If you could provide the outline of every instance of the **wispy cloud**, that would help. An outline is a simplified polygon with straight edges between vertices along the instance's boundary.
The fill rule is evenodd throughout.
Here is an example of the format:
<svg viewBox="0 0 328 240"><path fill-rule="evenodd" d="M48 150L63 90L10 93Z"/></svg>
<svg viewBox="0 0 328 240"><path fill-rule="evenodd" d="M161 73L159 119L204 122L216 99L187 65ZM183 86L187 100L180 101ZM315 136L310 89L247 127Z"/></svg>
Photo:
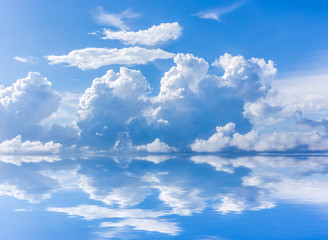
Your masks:
<svg viewBox="0 0 328 240"><path fill-rule="evenodd" d="M205 19L211 19L221 22L221 19L222 15L229 13L241 7L244 3L244 1L240 1L230 6L223 7L207 10L198 12L192 15L195 16Z"/></svg>
<svg viewBox="0 0 328 240"><path fill-rule="evenodd" d="M139 44L143 45L152 46L172 40L176 40L181 36L182 32L182 28L177 21L173 23L162 23L159 25L154 25L150 28L145 30L140 30L136 32L130 31L113 31L110 29L104 29L103 31L104 35L103 39L119 40L126 44L135 45ZM97 35L97 33L95 32L89 34Z"/></svg>
<svg viewBox="0 0 328 240"><path fill-rule="evenodd" d="M27 57L22 57L16 56L13 58L17 61L24 63L36 64L38 62L39 58L31 56Z"/></svg>
<svg viewBox="0 0 328 240"><path fill-rule="evenodd" d="M58 56L52 55L46 56L46 59L50 61L50 64L66 63L70 66L74 66L79 68L83 70L90 69L95 69L103 66L115 64L132 65L142 64L146 64L157 59L167 59L174 58L175 54L164 51L160 49L147 49L139 47L131 47L129 48L118 49L116 48L111 49L103 48L88 48L77 50L72 51L67 55Z"/></svg>
<svg viewBox="0 0 328 240"><path fill-rule="evenodd" d="M124 21L124 19L130 19L135 18L139 16L139 14L133 12L129 9L126 10L121 13L107 13L104 9L103 7L98 7L94 9L92 13L94 18L96 22L102 25L114 27L122 30L126 30L129 29L129 28Z"/></svg>

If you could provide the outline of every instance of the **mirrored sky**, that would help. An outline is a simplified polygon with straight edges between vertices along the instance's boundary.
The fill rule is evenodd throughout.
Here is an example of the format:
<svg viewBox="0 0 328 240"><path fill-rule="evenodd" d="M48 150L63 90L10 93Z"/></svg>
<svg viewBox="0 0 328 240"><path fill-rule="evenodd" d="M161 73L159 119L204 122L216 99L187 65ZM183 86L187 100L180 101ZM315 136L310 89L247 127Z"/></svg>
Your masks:
<svg viewBox="0 0 328 240"><path fill-rule="evenodd" d="M287 156L279 155L273 156L191 155L143 155L141 156L91 156L86 158L50 156L21 156L14 159L9 156L2 156L0 160L0 202L1 209L0 224L0 238L20 240L31 239L252 239L326 239L328 235L327 225L328 197L328 177L327 173L328 156Z"/></svg>
<svg viewBox="0 0 328 240"><path fill-rule="evenodd" d="M328 1L244 0L119 0L0 0L0 240L55 240L146 239L237 240L328 239L328 177L327 173L328 133Z"/></svg>

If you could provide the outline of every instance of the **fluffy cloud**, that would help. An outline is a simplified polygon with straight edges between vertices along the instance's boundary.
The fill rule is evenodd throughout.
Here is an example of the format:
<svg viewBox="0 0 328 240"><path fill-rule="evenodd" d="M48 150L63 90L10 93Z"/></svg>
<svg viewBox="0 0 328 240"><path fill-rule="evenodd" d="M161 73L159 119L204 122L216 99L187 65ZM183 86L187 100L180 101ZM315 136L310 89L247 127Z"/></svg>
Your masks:
<svg viewBox="0 0 328 240"><path fill-rule="evenodd" d="M233 134L235 126L233 123L229 123L223 127L217 127L217 132L206 140L200 139L196 139L194 143L190 145L192 150L198 152L218 152L227 148L228 147L235 147L239 150L252 151L292 151L324 151L328 150L328 138L327 134L313 131L311 132L286 132L260 133L254 130L251 131L245 134L235 133Z"/></svg>
<svg viewBox="0 0 328 240"><path fill-rule="evenodd" d="M43 143L39 141L29 141L29 140L22 142L22 138L19 134L18 136L10 140L7 140L1 143L0 144L0 154L55 154L60 152L60 147L61 149L62 145L58 143L54 143L53 141Z"/></svg>
<svg viewBox="0 0 328 240"><path fill-rule="evenodd" d="M251 151L288 151L292 150L297 151L328 151L328 137L326 134L315 132L276 132L270 133L260 134L254 131L248 133L243 135L238 133L234 134L233 138L231 141L231 146L235 146L242 150Z"/></svg>
<svg viewBox="0 0 328 240"><path fill-rule="evenodd" d="M264 59L252 58L247 60L241 56L233 56L227 53L226 53L218 59L217 58L211 66L220 67L224 69L224 75L219 78L220 84L222 86L226 86L234 88L238 95L248 101L253 101L261 97L265 96L270 88L270 84L267 79L275 75L277 70L274 66L273 61L269 60L267 64Z"/></svg>
<svg viewBox="0 0 328 240"><path fill-rule="evenodd" d="M51 82L36 72L30 72L27 77L18 80L8 87L0 85L0 112L1 116L0 127L1 131L0 135L0 139L4 140L5 139L11 138L24 133L34 134L41 130L36 129L40 122L42 120L52 114L58 108L60 101L59 95L51 89Z"/></svg>
<svg viewBox="0 0 328 240"><path fill-rule="evenodd" d="M126 127L129 121L141 112L147 103L145 96L149 89L147 81L140 71L128 69L123 66L117 74L113 70L109 70L103 77L95 79L92 83L91 87L87 89L80 99L80 110L79 112L82 119L78 124L82 131L82 138L96 141L107 140L113 144L119 137L119 133L126 131Z"/></svg>
<svg viewBox="0 0 328 240"><path fill-rule="evenodd" d="M108 26L112 26L117 28L120 29L128 29L128 26L125 24L124 19L131 19L135 18L139 16L138 14L132 12L128 9L124 11L121 13L108 13L101 7L97 7L97 8L93 10L93 16L96 21L100 24Z"/></svg>
<svg viewBox="0 0 328 240"><path fill-rule="evenodd" d="M159 49L147 49L139 47L132 47L128 48L119 49L115 48L111 49L103 48L86 48L78 50L71 51L68 55L57 56L53 55L46 56L47 60L52 64L65 63L69 64L69 66L74 66L79 68L83 70L92 69L96 69L100 67L114 64L129 65L145 64L153 61L157 59L167 59L174 58L175 54L167 52L163 50Z"/></svg>
<svg viewBox="0 0 328 240"><path fill-rule="evenodd" d="M177 149L173 147L171 147L165 143L160 141L159 137L158 139L157 137L153 142L146 145L135 146L136 150L140 151L155 152L169 152L176 151Z"/></svg>
<svg viewBox="0 0 328 240"><path fill-rule="evenodd" d="M163 23L157 26L155 25L150 28L146 30L140 30L136 32L127 31L123 30L124 31L113 31L109 29L104 29L103 34L105 35L102 39L121 40L124 44L133 45L137 45L139 44L148 46L152 46L172 40L176 40L181 36L182 28L177 22L172 23Z"/></svg>
<svg viewBox="0 0 328 240"><path fill-rule="evenodd" d="M201 80L203 80L207 73L208 69L208 64L204 59L195 57L191 54L178 54L174 59L176 66L172 67L164 76L161 80L161 85L160 92L158 96L157 101L162 101L173 100L183 98L185 94L189 91L196 93L198 92L198 85Z"/></svg>
<svg viewBox="0 0 328 240"><path fill-rule="evenodd" d="M216 130L217 132L211 136L208 140L196 139L194 143L190 145L190 146L193 151L200 152L217 152L228 146L230 139L229 135L233 133L235 128L235 124L233 123L229 123L223 127L217 127Z"/></svg>

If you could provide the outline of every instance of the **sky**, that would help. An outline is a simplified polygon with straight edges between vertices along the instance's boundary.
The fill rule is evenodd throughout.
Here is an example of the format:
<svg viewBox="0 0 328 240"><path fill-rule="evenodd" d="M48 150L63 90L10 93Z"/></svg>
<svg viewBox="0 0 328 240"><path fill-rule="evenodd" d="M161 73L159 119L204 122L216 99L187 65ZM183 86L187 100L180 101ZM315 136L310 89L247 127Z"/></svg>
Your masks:
<svg viewBox="0 0 328 240"><path fill-rule="evenodd" d="M0 154L52 154L77 152L154 153L181 153L292 152L326 152L328 148L328 82L328 3L324 1L261 1L257 0L239 1L193 1L187 0L171 1L132 1L90 0L80 1L2 0L0 6Z"/></svg>
<svg viewBox="0 0 328 240"><path fill-rule="evenodd" d="M328 195L326 190L328 182L327 171L327 156L287 156L279 155L273 156L219 155L169 155L120 156L112 158L107 156L88 156L74 158L45 156L23 156L11 158L2 156L0 160L0 238L5 239L25 240L58 239L78 239L93 240L116 239L190 239L201 240L288 239L305 239L322 240L327 239L327 209Z"/></svg>

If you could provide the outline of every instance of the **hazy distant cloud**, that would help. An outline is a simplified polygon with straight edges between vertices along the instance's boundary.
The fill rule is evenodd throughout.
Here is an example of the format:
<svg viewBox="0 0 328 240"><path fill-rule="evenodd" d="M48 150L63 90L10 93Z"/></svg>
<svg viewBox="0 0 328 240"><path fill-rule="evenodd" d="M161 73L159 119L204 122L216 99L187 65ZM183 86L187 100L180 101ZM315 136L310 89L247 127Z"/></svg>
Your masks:
<svg viewBox="0 0 328 240"><path fill-rule="evenodd" d="M139 16L138 14L134 13L129 9L126 10L121 13L107 13L102 7L98 7L93 10L93 16L96 21L100 24L102 25L111 26L120 29L121 29L125 30L130 28L125 24L124 19L130 19L135 18Z"/></svg>
<svg viewBox="0 0 328 240"><path fill-rule="evenodd" d="M15 56L14 58L15 60L23 63L27 63L34 64L38 62L39 58L31 56L27 57L23 57Z"/></svg>
<svg viewBox="0 0 328 240"><path fill-rule="evenodd" d="M235 10L242 6L245 3L241 1L242 2L238 2L230 6L218 8L208 10L204 11L201 11L193 15L204 19L211 19L221 22L222 18L221 20L222 15L226 14Z"/></svg>
<svg viewBox="0 0 328 240"><path fill-rule="evenodd" d="M58 56L52 55L46 56L47 60L49 60L51 64L66 63L70 66L74 66L79 68L83 70L91 69L95 69L103 66L115 64L128 65L146 64L157 59L167 59L174 58L175 54L167 52L163 50L159 49L147 49L139 47L131 47L129 48L118 49L116 48L111 49L103 48L88 48L77 50L72 51L67 55Z"/></svg>
<svg viewBox="0 0 328 240"><path fill-rule="evenodd" d="M146 30L140 30L136 32L121 30L123 31L113 31L109 29L104 29L103 34L105 35L102 39L121 40L125 44L135 45L139 44L143 45L152 46L169 41L170 40L174 40L178 39L181 35L182 31L182 27L176 22L172 23L162 23L157 26L155 25L150 28Z"/></svg>
<svg viewBox="0 0 328 240"><path fill-rule="evenodd" d="M140 151L155 152L169 152L176 151L177 149L173 147L171 147L165 143L160 141L160 140L161 139L157 138L151 143L149 143L145 145L135 146L136 150Z"/></svg>

